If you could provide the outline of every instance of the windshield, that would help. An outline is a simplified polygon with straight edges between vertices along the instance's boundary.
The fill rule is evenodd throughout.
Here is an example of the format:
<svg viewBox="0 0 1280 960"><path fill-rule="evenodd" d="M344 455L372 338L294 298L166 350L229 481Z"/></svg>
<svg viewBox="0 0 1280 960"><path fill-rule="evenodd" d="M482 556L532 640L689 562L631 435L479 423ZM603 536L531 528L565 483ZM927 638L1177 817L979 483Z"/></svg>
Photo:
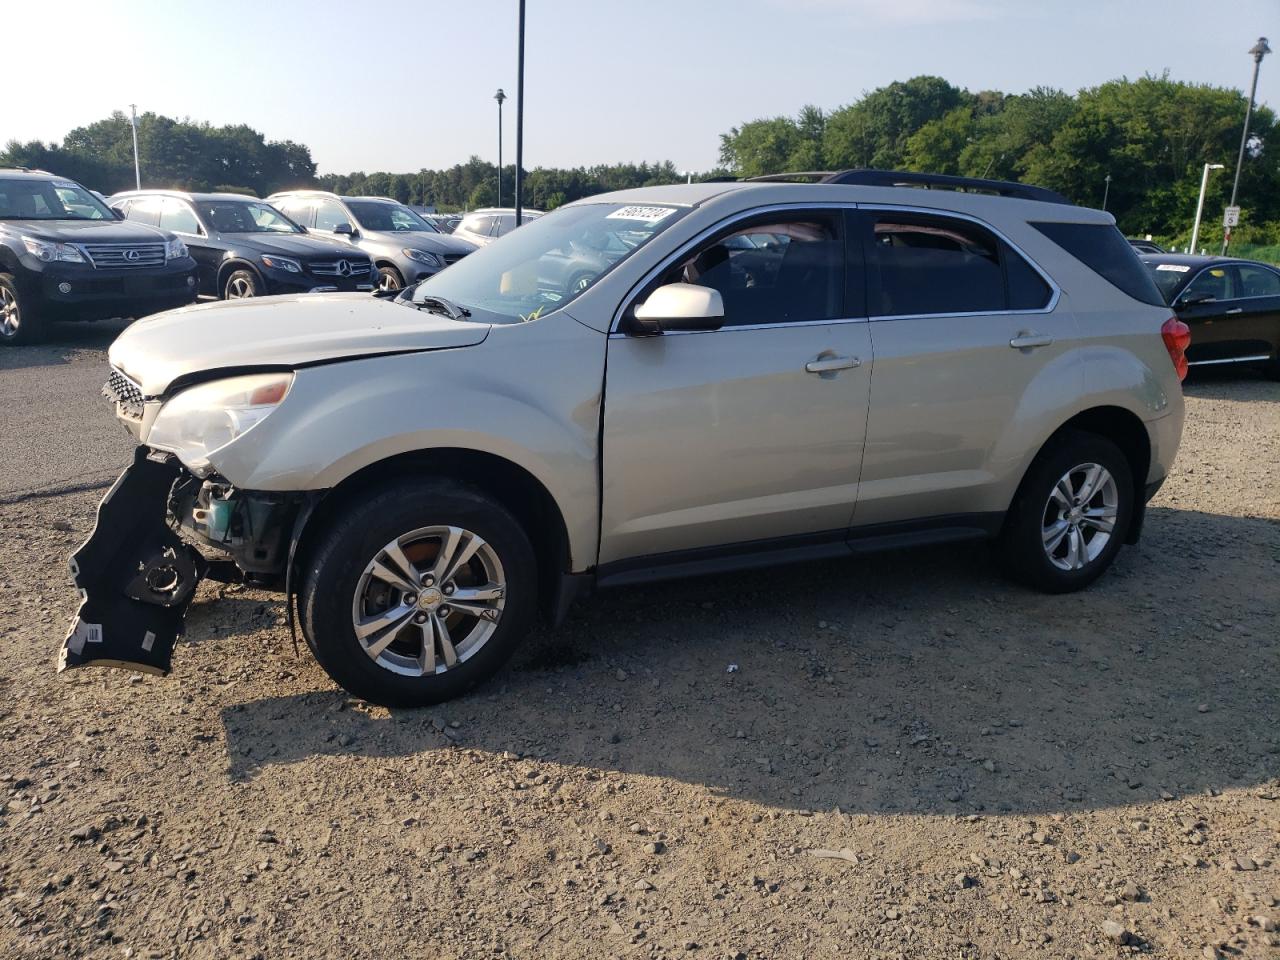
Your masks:
<svg viewBox="0 0 1280 960"><path fill-rule="evenodd" d="M1146 261L1146 265L1167 303L1171 303L1179 287L1188 276L1192 268L1186 264L1159 263Z"/></svg>
<svg viewBox="0 0 1280 960"><path fill-rule="evenodd" d="M400 232L424 232L437 233L437 229L408 207L393 203L374 201L348 200L347 205L351 213L357 220L360 228L367 231Z"/></svg>
<svg viewBox="0 0 1280 960"><path fill-rule="evenodd" d="M210 201L199 204L202 213L215 231L221 233L300 233L301 229L276 209L265 203L242 201Z"/></svg>
<svg viewBox="0 0 1280 960"><path fill-rule="evenodd" d="M105 204L89 191L72 181L54 180L0 179L0 219L49 220L115 220L114 216Z"/></svg>
<svg viewBox="0 0 1280 960"><path fill-rule="evenodd" d="M505 323L533 320L572 301L599 278L683 215L684 209L662 205L637 206L614 203L595 203L569 206L537 218L493 244L480 249L416 286L409 299L420 304L424 297L439 297L473 313L478 321Z"/></svg>

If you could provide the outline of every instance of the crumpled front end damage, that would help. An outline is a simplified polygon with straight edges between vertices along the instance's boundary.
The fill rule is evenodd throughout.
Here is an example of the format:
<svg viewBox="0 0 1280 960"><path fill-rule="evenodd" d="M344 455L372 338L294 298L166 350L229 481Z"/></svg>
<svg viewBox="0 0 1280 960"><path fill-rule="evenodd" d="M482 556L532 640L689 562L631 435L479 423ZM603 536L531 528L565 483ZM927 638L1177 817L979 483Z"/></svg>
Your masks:
<svg viewBox="0 0 1280 960"><path fill-rule="evenodd" d="M89 664L127 667L162 674L169 672L173 647L183 628L186 612L207 564L200 552L184 542L167 524L169 497L183 471L173 457L149 457L147 447L138 447L133 464L123 472L99 505L95 527L88 541L69 559L70 570L83 601L59 656L58 670Z"/></svg>
<svg viewBox="0 0 1280 960"><path fill-rule="evenodd" d="M285 494L246 494L214 479L204 481L188 473L174 456L139 446L132 464L123 472L99 505L96 525L88 541L73 554L68 564L83 601L59 656L58 670L85 665L115 666L159 674L169 673L174 646L184 630L185 617L199 582L206 574L224 581L247 575L266 585L282 581L291 548L296 544L295 524L303 497ZM226 560L211 560L176 532L179 525L194 539L227 556Z"/></svg>

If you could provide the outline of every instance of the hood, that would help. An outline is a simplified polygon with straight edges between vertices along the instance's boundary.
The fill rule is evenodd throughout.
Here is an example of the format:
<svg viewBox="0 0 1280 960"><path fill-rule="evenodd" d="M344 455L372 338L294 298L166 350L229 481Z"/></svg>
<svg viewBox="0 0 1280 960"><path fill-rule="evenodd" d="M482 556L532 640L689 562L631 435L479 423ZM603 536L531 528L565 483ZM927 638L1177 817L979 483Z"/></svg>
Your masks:
<svg viewBox="0 0 1280 960"><path fill-rule="evenodd" d="M365 232L361 235L375 241L403 248L415 249L438 254L465 255L477 249L476 245L464 239L450 235L413 231L396 232L379 231L375 232Z"/></svg>
<svg viewBox="0 0 1280 960"><path fill-rule="evenodd" d="M483 342L491 325L451 319L363 293L343 294L308 294L203 304L159 314L134 323L110 346L109 362L139 384L145 397L162 396L174 381L194 374L259 366L296 367L328 361L387 354L463 347Z"/></svg>
<svg viewBox="0 0 1280 960"><path fill-rule="evenodd" d="M340 256L346 257L359 256L349 244L309 234L225 233L219 235L239 249L269 254L278 254L291 257Z"/></svg>
<svg viewBox="0 0 1280 960"><path fill-rule="evenodd" d="M172 238L172 234L154 227L130 221L102 220L33 220L6 220L2 225L15 233L55 242L82 243L154 243Z"/></svg>

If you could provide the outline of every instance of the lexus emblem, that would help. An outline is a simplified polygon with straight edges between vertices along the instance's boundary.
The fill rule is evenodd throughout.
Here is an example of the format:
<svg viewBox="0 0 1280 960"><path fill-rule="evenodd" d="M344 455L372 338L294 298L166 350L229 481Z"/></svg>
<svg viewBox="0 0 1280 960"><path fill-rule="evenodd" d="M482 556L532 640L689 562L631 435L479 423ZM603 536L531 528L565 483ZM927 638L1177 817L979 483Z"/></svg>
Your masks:
<svg viewBox="0 0 1280 960"><path fill-rule="evenodd" d="M124 258L129 261L134 262L138 261L142 255L140 251L136 249L129 249L124 252Z"/></svg>
<svg viewBox="0 0 1280 960"><path fill-rule="evenodd" d="M349 262L343 259L339 259L336 263L335 267L337 275L345 277L351 275L351 267Z"/></svg>

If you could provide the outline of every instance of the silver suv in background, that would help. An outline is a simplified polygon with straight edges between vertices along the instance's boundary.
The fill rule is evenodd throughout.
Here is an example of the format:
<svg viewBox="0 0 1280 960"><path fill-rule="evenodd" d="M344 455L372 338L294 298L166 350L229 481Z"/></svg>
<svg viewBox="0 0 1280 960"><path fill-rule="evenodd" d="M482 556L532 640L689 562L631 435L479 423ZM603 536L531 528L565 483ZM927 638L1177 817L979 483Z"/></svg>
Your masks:
<svg viewBox="0 0 1280 960"><path fill-rule="evenodd" d="M484 246L515 229L516 219L514 208L481 208L466 214L454 229L452 235L466 240L478 246ZM539 210L521 209L521 224L527 224L543 215Z"/></svg>
<svg viewBox="0 0 1280 960"><path fill-rule="evenodd" d="M266 200L298 224L319 235L347 241L367 253L373 260L379 274L378 285L382 290L396 291L433 275L476 249L476 244L443 233L407 206L389 198L343 196L323 191L306 190L275 193Z"/></svg>
<svg viewBox="0 0 1280 960"><path fill-rule="evenodd" d="M656 187L597 196L564 207L391 299L342 295L188 308L129 328L111 347L108 395L141 446L101 506L96 531L71 562L84 601L63 650L62 667L99 661L164 672L199 577L239 575L282 589L317 660L349 692L386 705L418 705L453 697L494 672L522 639L540 608L556 621L581 591L797 560L826 561L814 574L845 579L855 572L836 559L871 550L987 537L1010 576L1050 593L1088 586L1140 532L1146 503L1169 474L1182 432L1186 334L1108 213L1074 207L1049 190L991 181L923 177L852 170L815 183L757 181ZM547 282L549 260L595 270L587 283ZM219 310L213 340L206 310Z"/></svg>

